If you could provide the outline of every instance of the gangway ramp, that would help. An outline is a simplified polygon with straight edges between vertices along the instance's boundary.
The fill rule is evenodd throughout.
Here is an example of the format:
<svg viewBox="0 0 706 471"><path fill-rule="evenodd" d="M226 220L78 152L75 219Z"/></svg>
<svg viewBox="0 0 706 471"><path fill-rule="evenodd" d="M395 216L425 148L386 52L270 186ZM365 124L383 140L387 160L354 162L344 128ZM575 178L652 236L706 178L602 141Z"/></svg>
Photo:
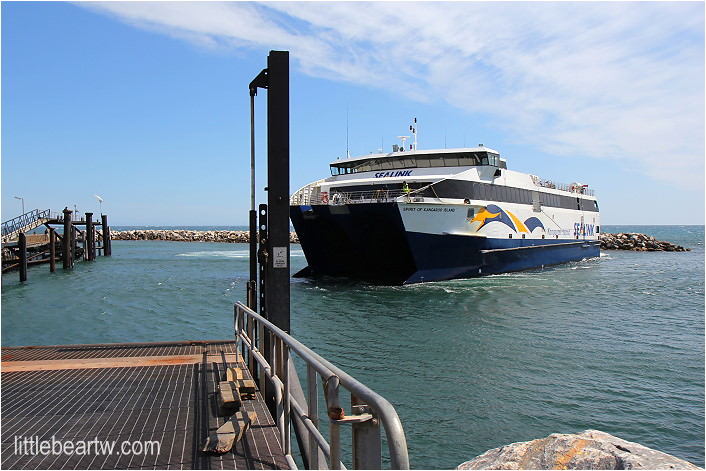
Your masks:
<svg viewBox="0 0 706 471"><path fill-rule="evenodd" d="M35 209L10 220L2 223L2 243L5 244L17 238L19 234L28 232L50 221L51 217L50 210L43 210Z"/></svg>

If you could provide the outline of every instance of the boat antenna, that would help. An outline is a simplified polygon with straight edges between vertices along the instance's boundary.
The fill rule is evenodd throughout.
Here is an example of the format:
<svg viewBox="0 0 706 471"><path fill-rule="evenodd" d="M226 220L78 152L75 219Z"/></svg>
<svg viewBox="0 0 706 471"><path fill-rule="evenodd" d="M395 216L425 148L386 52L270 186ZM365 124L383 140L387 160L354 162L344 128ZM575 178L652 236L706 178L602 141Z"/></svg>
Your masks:
<svg viewBox="0 0 706 471"><path fill-rule="evenodd" d="M347 104L346 111L346 154L347 158L350 158L349 145L349 107Z"/></svg>
<svg viewBox="0 0 706 471"><path fill-rule="evenodd" d="M411 136L397 136L397 138L401 139L402 144L401 146L401 150L404 151L405 149L405 141Z"/></svg>
<svg viewBox="0 0 706 471"><path fill-rule="evenodd" d="M414 121L414 125L410 125L410 130L412 134L414 137L414 150L416 151L418 147L417 146L417 120L415 116Z"/></svg>

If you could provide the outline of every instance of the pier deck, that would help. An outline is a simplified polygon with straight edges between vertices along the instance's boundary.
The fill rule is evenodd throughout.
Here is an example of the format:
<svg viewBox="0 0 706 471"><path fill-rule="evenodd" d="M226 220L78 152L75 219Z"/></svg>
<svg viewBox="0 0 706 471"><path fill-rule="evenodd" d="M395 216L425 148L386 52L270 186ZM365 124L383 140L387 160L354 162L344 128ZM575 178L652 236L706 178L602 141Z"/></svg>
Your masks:
<svg viewBox="0 0 706 471"><path fill-rule="evenodd" d="M2 439L0 468L12 469L283 469L288 467L279 439L277 428L258 391L255 400L243 401L243 410L257 413L256 419L241 441L234 444L232 450L222 455L209 455L201 451L209 431L214 431L228 419L216 415L216 389L218 382L225 380L225 367L241 367L247 380L250 376L235 348L235 341L195 341L191 342L14 347L2 347ZM97 441L116 444L112 454L100 453L72 454L28 453L30 446L24 439L51 442L55 441L80 446L80 442ZM121 453L122 443L127 443L131 453ZM141 447L146 449L141 455L135 453ZM156 441L159 447L147 444Z"/></svg>

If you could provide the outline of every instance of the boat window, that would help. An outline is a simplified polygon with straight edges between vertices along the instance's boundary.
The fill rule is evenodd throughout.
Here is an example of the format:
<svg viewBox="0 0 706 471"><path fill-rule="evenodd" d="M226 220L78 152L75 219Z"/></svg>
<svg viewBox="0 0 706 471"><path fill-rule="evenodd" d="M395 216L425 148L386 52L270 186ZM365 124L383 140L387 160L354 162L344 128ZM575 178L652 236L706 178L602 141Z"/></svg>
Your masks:
<svg viewBox="0 0 706 471"><path fill-rule="evenodd" d="M393 161L389 160L383 160L379 163L381 164L381 169L384 170L390 170L394 168Z"/></svg>
<svg viewBox="0 0 706 471"><path fill-rule="evenodd" d="M518 188L513 188L513 202L516 203L521 203L521 190Z"/></svg>
<svg viewBox="0 0 706 471"><path fill-rule="evenodd" d="M459 158L458 160L459 162L459 166L470 166L475 165L475 159L471 156L466 154L462 154Z"/></svg>
<svg viewBox="0 0 706 471"><path fill-rule="evenodd" d="M502 164L498 154L484 152L465 153L428 154L404 155L397 154L392 157L380 157L349 162L338 162L330 165L331 175L340 175L363 172L412 168L445 167L473 166L490 165L498 167Z"/></svg>
<svg viewBox="0 0 706 471"><path fill-rule="evenodd" d="M487 200L489 196L488 192L486 191L487 189L487 185L483 184L479 184L478 189L478 198L483 200Z"/></svg>
<svg viewBox="0 0 706 471"><path fill-rule="evenodd" d="M447 166L454 167L459 166L459 160L457 156L458 155L452 154L444 157L444 162L445 166Z"/></svg>
<svg viewBox="0 0 706 471"><path fill-rule="evenodd" d="M443 167L445 166L444 161L444 157L438 156L440 157L434 157L429 159L430 168L431 167Z"/></svg>

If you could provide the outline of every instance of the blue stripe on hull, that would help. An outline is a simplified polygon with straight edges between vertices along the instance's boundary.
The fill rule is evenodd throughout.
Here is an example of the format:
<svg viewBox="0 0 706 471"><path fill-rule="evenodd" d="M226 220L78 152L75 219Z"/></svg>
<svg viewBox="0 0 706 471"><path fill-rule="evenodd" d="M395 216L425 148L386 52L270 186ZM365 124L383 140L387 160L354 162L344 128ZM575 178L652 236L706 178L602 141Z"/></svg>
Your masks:
<svg viewBox="0 0 706 471"><path fill-rule="evenodd" d="M491 239L476 237L411 233L406 234L411 251L414 255L417 271L403 283L412 283L472 277L523 270L599 256L599 245L597 241L531 239Z"/></svg>
<svg viewBox="0 0 706 471"><path fill-rule="evenodd" d="M342 276L383 284L401 284L464 278L529 269L591 257L599 256L599 245L597 241L542 239L491 239L476 237L405 232L397 205L390 203L375 203L338 206L291 207L290 215L309 265L305 271L307 275L321 275Z"/></svg>

